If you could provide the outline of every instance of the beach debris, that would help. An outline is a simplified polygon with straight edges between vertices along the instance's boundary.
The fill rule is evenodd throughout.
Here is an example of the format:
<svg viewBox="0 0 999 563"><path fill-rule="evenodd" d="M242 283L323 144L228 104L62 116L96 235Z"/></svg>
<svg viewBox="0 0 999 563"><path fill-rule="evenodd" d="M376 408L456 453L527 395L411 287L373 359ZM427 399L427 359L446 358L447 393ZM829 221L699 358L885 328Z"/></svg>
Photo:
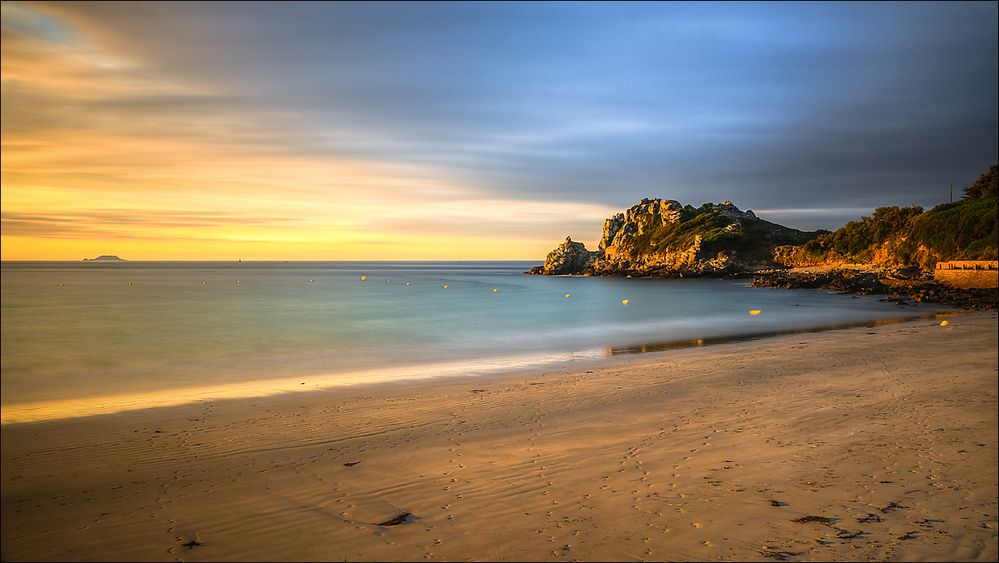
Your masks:
<svg viewBox="0 0 999 563"><path fill-rule="evenodd" d="M310 277L309 282L310 283L314 283L314 279L311 279Z"/></svg>
<svg viewBox="0 0 999 563"><path fill-rule="evenodd" d="M899 537L900 540L911 540L919 538L919 536L918 532L914 531L910 531L905 534Z"/></svg>
<svg viewBox="0 0 999 563"><path fill-rule="evenodd" d="M786 502L775 500L771 500L770 502L772 507L781 507L788 506L788 503Z"/></svg>
<svg viewBox="0 0 999 563"><path fill-rule="evenodd" d="M357 461L353 462L347 462L343 464L346 467L351 467L356 465L360 463L360 461Z"/></svg>
<svg viewBox="0 0 999 563"><path fill-rule="evenodd" d="M624 299L620 302L624 305L628 305L630 303L630 299Z"/></svg>
<svg viewBox="0 0 999 563"><path fill-rule="evenodd" d="M236 284L240 284L240 280L236 280L235 284L236 282Z"/></svg>
<svg viewBox="0 0 999 563"><path fill-rule="evenodd" d="M882 518L877 515L872 513L868 513L867 516L857 518L857 521L861 523L866 523L881 522Z"/></svg>
<svg viewBox="0 0 999 563"><path fill-rule="evenodd" d="M386 283L389 284L391 283L391 280L386 280Z"/></svg>
<svg viewBox="0 0 999 563"><path fill-rule="evenodd" d="M907 507L892 501L885 507L879 510L883 513L889 513L894 511L898 509L904 509L909 507Z"/></svg>
<svg viewBox="0 0 999 563"><path fill-rule="evenodd" d="M383 522L377 523L378 526L394 526L406 523L415 516L408 512L403 512L390 519Z"/></svg>
<svg viewBox="0 0 999 563"><path fill-rule="evenodd" d="M367 281L367 277L366 275L362 275L360 278L361 281Z"/></svg>
<svg viewBox="0 0 999 563"><path fill-rule="evenodd" d="M780 561L785 561L791 558L802 554L802 552L793 552L774 549L764 544L759 552L763 556L776 559Z"/></svg>
<svg viewBox="0 0 999 563"><path fill-rule="evenodd" d="M815 542L820 545L825 546L833 545L836 543L835 542L821 538L816 538Z"/></svg>
<svg viewBox="0 0 999 563"><path fill-rule="evenodd" d="M405 286L410 286L411 284L411 282L407 281L406 283L405 281Z"/></svg>
<svg viewBox="0 0 999 563"><path fill-rule="evenodd" d="M866 534L866 532L860 531L851 531L844 529L836 528L837 532L837 538L842 539L848 540L857 538L862 536Z"/></svg>
<svg viewBox="0 0 999 563"><path fill-rule="evenodd" d="M492 293L496 293L498 292L498 288L493 288L492 291Z"/></svg>
<svg viewBox="0 0 999 563"><path fill-rule="evenodd" d="M821 516L810 515L799 518L792 520L798 523L805 523L816 522L825 525L830 525L834 524L839 521L837 518L833 518Z"/></svg>
<svg viewBox="0 0 999 563"><path fill-rule="evenodd" d="M182 546L188 549L192 549L203 546L208 545L205 543L200 541L200 538L196 532L193 539L187 542L182 544Z"/></svg>
<svg viewBox="0 0 999 563"><path fill-rule="evenodd" d="M443 289L448 289L449 287L449 285L447 284L442 285Z"/></svg>
<svg viewBox="0 0 999 563"><path fill-rule="evenodd" d="M753 316L757 316L761 314L761 310L755 309L753 310L749 310L749 314Z"/></svg>
<svg viewBox="0 0 999 563"><path fill-rule="evenodd" d="M939 326L943 327L947 327L950 324L948 320L944 320L940 322Z"/></svg>
<svg viewBox="0 0 999 563"><path fill-rule="evenodd" d="M202 281L202 284L205 285L208 283L206 281Z"/></svg>
<svg viewBox="0 0 999 563"><path fill-rule="evenodd" d="M567 293L565 294L565 298L569 299L570 297L571 299L571 294Z"/></svg>

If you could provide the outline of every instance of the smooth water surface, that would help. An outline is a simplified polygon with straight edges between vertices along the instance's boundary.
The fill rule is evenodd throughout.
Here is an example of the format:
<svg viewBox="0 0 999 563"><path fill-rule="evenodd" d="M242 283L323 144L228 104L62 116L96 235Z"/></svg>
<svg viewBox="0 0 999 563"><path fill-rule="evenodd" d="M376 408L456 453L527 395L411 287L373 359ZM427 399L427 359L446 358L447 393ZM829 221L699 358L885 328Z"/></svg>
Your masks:
<svg viewBox="0 0 999 563"><path fill-rule="evenodd" d="M339 374L385 369L372 377L394 378L407 369L433 371L441 362L461 366L460 373L474 373L477 366L515 366L602 354L611 349L640 345L747 335L896 318L912 313L869 297L855 298L816 291L749 288L745 280L674 280L524 276L529 262L125 262L121 263L9 262L2 267L2 406L29 403L254 382L322 375L333 382Z"/></svg>

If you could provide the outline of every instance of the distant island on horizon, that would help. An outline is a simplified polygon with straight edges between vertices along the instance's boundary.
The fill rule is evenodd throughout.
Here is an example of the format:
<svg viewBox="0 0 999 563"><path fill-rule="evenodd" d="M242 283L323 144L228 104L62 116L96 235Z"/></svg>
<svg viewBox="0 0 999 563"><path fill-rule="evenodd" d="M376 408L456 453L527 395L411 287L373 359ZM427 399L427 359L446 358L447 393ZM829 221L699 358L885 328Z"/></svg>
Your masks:
<svg viewBox="0 0 999 563"><path fill-rule="evenodd" d="M101 255L94 258L84 258L83 261L103 261L101 262L107 261L111 262L118 261L127 261L115 255Z"/></svg>

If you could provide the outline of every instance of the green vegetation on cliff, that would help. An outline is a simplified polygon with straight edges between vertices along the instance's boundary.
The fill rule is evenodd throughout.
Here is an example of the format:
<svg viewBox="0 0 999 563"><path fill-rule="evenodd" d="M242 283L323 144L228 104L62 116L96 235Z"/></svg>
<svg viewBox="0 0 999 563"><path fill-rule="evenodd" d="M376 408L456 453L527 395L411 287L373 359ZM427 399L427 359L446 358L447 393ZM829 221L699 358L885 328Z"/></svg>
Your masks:
<svg viewBox="0 0 999 563"><path fill-rule="evenodd" d="M875 210L872 216L848 223L836 231L822 235L804 245L804 249L807 253L820 255L830 259L838 259L863 263L874 261L876 252L882 248L884 244L898 234L907 231L913 218L923 213L922 207L882 207Z"/></svg>
<svg viewBox="0 0 999 563"><path fill-rule="evenodd" d="M804 232L759 219L752 211L741 211L729 201L695 207L666 199L648 198L605 221L598 249L593 252L568 238L548 255L544 265L532 269L532 273L549 274L646 275L654 276L707 275L752 271L775 266L803 266L860 263L888 266L916 266L931 270L939 260L997 260L997 183L999 167L993 165L965 190L965 197L959 202L940 205L926 212L920 207L884 207L876 209L872 215L849 223L834 232L824 231Z"/></svg>
<svg viewBox="0 0 999 563"><path fill-rule="evenodd" d="M819 233L807 233L762 220L750 211L742 211L729 201L718 204L708 203L696 208L673 200L646 198L636 205L606 220L598 250L592 252L570 239L549 253L544 265L531 271L544 274L675 275L707 275L750 270L773 266L771 259L775 246L805 243Z"/></svg>
<svg viewBox="0 0 999 563"><path fill-rule="evenodd" d="M667 249L685 249L694 244L696 237L700 234L702 243L709 243L736 238L734 232L726 232L725 227L729 225L730 221L721 216L720 212L714 209L706 210L687 205L680 211L679 222L668 222L654 223L648 228L643 228L617 245L635 255Z"/></svg>
<svg viewBox="0 0 999 563"><path fill-rule="evenodd" d="M997 234L997 182L999 172L995 164L977 180L964 190L966 195L961 201L939 205L926 212L919 207L885 207L876 209L872 216L853 221L841 228L807 243L798 251L780 248L779 253L787 257L791 265L803 265L807 263L838 262L877 263L906 266L916 265L929 270L937 261L958 260L996 260L999 249Z"/></svg>
<svg viewBox="0 0 999 563"><path fill-rule="evenodd" d="M605 245L614 247L617 255L624 256L631 262L641 262L643 258L653 258L657 255L685 253L696 261L725 256L745 265L752 263L768 264L775 245L805 242L819 235L819 232L804 232L760 219L750 212L742 212L729 202L719 205L707 203L699 207L688 205L667 209L673 216L663 221L655 205L652 213L642 212L630 214L629 222L636 227L626 230L626 235L603 241Z"/></svg>

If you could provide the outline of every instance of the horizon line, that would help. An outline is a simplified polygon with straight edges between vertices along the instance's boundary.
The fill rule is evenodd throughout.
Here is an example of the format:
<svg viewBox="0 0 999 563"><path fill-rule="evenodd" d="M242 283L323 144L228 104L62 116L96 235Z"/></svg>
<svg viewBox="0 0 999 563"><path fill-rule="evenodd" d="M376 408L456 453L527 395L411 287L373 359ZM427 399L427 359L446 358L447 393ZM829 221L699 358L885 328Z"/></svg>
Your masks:
<svg viewBox="0 0 999 563"><path fill-rule="evenodd" d="M0 262L79 262L96 263L147 262L217 262L250 263L272 262L277 263L306 262L519 262L536 261L540 259L457 259L398 259L376 260L320 259L270 260L258 260L250 259L246 260L216 259L173 259L125 259L104 261L91 259L0 259Z"/></svg>

